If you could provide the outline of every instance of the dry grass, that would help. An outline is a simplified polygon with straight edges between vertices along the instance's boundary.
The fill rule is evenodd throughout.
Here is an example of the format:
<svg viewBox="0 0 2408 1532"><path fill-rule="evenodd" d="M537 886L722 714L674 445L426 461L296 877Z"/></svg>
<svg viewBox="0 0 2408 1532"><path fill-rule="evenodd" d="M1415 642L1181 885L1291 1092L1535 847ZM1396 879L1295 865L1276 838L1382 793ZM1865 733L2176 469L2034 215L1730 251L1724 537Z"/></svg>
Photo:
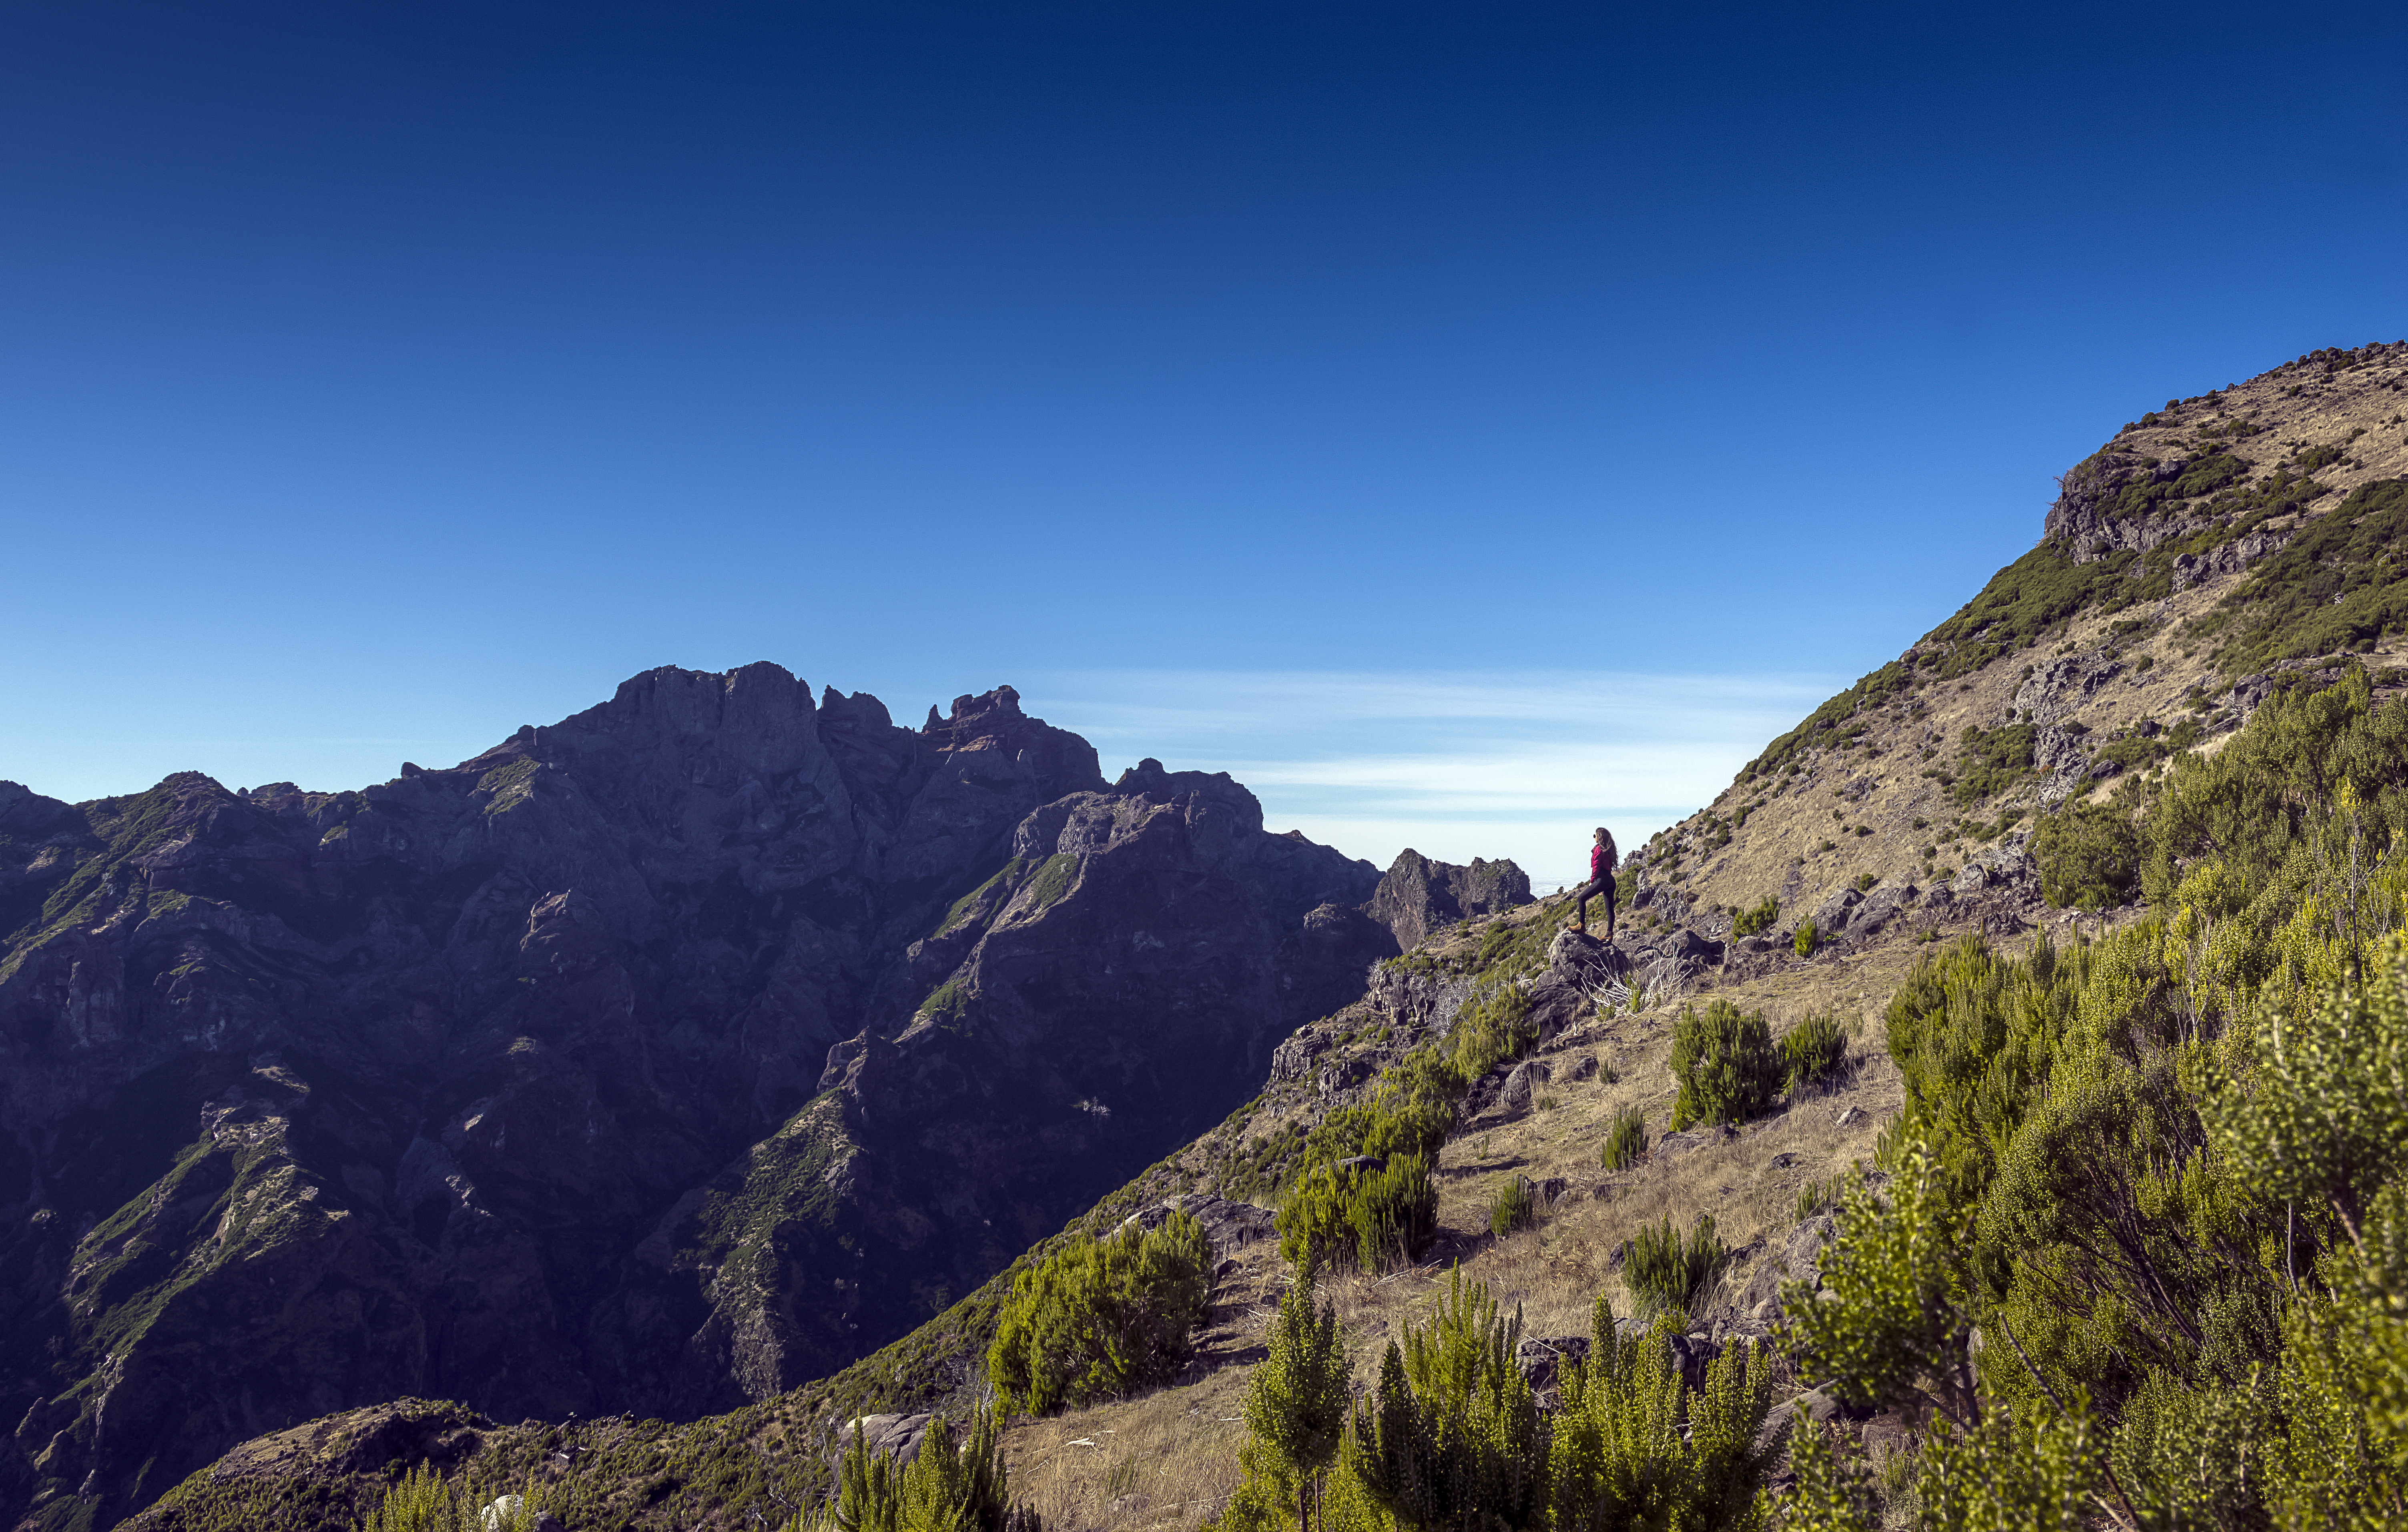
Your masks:
<svg viewBox="0 0 2408 1532"><path fill-rule="evenodd" d="M1559 1038L1538 1056L1555 1067L1556 1109L1472 1123L1440 1154L1440 1238L1421 1267L1383 1277L1337 1274L1321 1288L1340 1314L1358 1389L1372 1387L1385 1344L1426 1316L1455 1262L1523 1317L1527 1335L1585 1334L1600 1290L1626 1314L1632 1299L1611 1269L1620 1242L1666 1215L1684 1229L1698 1212L1710 1212L1734 1252L1789 1228L1799 1187L1870 1156L1879 1127L1896 1116L1903 1093L1881 1036L1881 1009L1914 954L1904 941L1719 990L1744 1009L1764 1009L1777 1037L1812 1010L1859 1018L1847 1075L1721 1143L1612 1175L1598 1163L1606 1131L1617 1109L1643 1105L1653 1137L1665 1129L1674 1094L1668 1060L1674 1007L1593 1021ZM1217 1290L1192 1382L1126 1401L1013 1425L1006 1438L1016 1490L1063 1532L1092 1528L1191 1526L1213 1511L1238 1483L1243 1392L1287 1273L1274 1253L1262 1249ZM1533 1227L1500 1239L1486 1233L1490 1199L1513 1176L1567 1179L1572 1190ZM1615 1082L1564 1081L1571 1064L1592 1052L1619 1075ZM1718 1281L1734 1292L1753 1270L1746 1258L1734 1260ZM1833 1120L1848 1106L1866 1115L1843 1130Z"/></svg>
<svg viewBox="0 0 2408 1532"><path fill-rule="evenodd" d="M1917 690L1927 712L1913 718L1895 707L1876 715L1862 750L1827 752L1801 782L1754 810L1727 847L1705 859L1685 884L1700 907L1752 907L1769 895L1780 898L1786 925L1863 873L1889 881L1928 882L1920 849L1937 843L1937 866L1953 870L1982 847L1942 833L1967 812L1921 772L1927 765L1953 766L1965 726L1993 727L2006 721L2026 666L2057 654L2096 652L2110 643L2114 621L2161 617L2156 632L2114 641L2126 668L2070 714L2101 736L2147 717L2170 723L2183 715L2182 698L2195 682L2219 694L2226 684L2208 671L2208 648L2181 637L2183 623L2210 610L2250 575L2245 572L2209 580L2143 609L2082 617L2046 645L2008 656L1966 678ZM2353 430L2366 431L2347 450L2362 468L2332 464L2315 475L2331 492L2307 508L2311 517L2329 510L2365 481L2408 473L2408 429L2383 424L2408 398L2375 385L2408 378L2408 366L2392 360L2286 398L2282 393L2298 376L2272 375L2238 386L2210 408L2186 408L2183 428L2142 429L2125 439L2136 453L2196 455L2187 429L2209 415L2254 414L2272 429L2221 448L2261 474L2302 446L2343 443ZM2392 638L2364 658L2370 666L2400 665L2408 654L2408 639ZM2003 807L2031 801L2026 788L1969 811L1993 821ZM1967 593L1942 593L1935 598L1935 623ZM1726 793L1713 807L1726 813L1757 793ZM1839 836L1842 825L1872 825L1872 837ZM1869 779L1873 785L1860 797L1852 787ZM1817 850L1826 839L1840 840L1834 851Z"/></svg>

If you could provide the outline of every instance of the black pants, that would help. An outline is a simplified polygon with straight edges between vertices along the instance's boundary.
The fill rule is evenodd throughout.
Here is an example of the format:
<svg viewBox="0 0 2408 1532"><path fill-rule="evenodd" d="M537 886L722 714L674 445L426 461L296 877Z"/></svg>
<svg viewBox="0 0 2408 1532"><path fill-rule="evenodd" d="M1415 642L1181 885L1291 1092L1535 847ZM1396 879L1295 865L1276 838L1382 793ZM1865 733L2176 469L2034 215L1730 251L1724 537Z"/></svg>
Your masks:
<svg viewBox="0 0 2408 1532"><path fill-rule="evenodd" d="M1592 897L1601 895L1606 902L1606 923L1610 931L1613 923L1617 890L1614 877L1609 873L1595 878L1576 895L1572 913L1574 923L1585 925L1587 903Z"/></svg>

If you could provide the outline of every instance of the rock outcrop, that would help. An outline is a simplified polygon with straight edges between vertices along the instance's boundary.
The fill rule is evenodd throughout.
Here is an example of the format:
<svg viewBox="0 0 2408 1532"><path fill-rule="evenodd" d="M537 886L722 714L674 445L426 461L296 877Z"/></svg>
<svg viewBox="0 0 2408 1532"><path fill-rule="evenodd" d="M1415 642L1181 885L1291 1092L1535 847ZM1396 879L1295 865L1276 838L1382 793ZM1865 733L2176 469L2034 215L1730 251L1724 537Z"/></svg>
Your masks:
<svg viewBox="0 0 2408 1532"><path fill-rule="evenodd" d="M1531 901L1528 879L1512 860L1486 861L1477 858L1467 866L1436 862L1408 848L1392 864L1364 911L1392 933L1401 952L1421 944L1433 932L1470 916L1493 914Z"/></svg>
<svg viewBox="0 0 2408 1532"><path fill-rule="evenodd" d="M462 1398L501 1419L613 1411L687 1416L769 1396L892 1339L1249 1095L1288 1029L1353 999L1394 938L1359 910L1380 881L1371 866L1263 827L1256 800L1228 778L1140 766L1107 784L1085 740L1025 715L1010 687L959 699L918 731L896 726L875 697L810 692L774 665L727 672L649 671L597 709L514 736L471 761L341 794L230 789L190 773L132 796L70 807L0 784L0 1414L32 1425L0 1451L0 1514L81 1488L106 1525L235 1442L296 1420L405 1395Z"/></svg>

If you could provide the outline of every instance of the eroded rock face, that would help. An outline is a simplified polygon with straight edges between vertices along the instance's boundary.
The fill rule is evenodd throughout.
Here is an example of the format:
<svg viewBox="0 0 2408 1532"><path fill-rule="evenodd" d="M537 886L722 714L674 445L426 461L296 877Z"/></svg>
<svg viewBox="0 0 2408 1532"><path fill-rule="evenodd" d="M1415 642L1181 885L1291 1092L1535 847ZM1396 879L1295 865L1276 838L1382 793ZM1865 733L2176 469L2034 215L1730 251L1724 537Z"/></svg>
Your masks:
<svg viewBox="0 0 2408 1532"><path fill-rule="evenodd" d="M703 1413L788 1388L889 1340L1246 1095L1284 1032L1354 997L1392 938L1359 914L1377 871L1324 847L1266 833L1254 797L1229 779L1142 766L1107 784L1086 742L1024 714L1010 688L962 698L918 731L896 727L875 698L810 691L774 665L715 675L666 668L631 679L611 701L446 770L417 770L358 793L235 792L191 773L134 797L70 807L0 785L0 1414L48 1427L0 1447L0 1514L90 1482L106 1525L233 1443L292 1421L404 1395L459 1397L499 1417Z"/></svg>
<svg viewBox="0 0 2408 1532"><path fill-rule="evenodd" d="M1512 860L1485 861L1477 857L1468 867L1437 862L1409 849L1401 852L1381 881L1364 912L1392 932L1400 951L1421 944L1432 932L1473 915L1494 914L1531 901L1528 879Z"/></svg>

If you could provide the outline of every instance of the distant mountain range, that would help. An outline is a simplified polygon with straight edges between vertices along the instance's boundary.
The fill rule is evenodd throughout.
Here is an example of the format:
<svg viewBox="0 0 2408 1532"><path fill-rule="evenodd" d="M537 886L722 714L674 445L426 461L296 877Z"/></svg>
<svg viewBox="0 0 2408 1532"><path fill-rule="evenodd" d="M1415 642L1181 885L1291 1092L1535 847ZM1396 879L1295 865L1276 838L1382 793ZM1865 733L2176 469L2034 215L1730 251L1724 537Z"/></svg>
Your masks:
<svg viewBox="0 0 2408 1532"><path fill-rule="evenodd" d="M403 1394L458 1397L507 1417L629 1411L682 1418L772 1396L897 1337L1254 1091L1281 1036L1360 995L1368 968L1433 920L1528 896L1511 866L1453 870L1407 853L1393 878L1296 835L1267 834L1257 801L1229 778L1140 766L1107 784L1085 740L1025 715L1007 686L899 728L873 696L810 692L775 665L716 675L664 668L630 680L609 702L460 764L337 795L174 776L146 794L70 806L0 783L0 1415L20 1425L0 1462L0 1512L106 1526L244 1437Z"/></svg>

